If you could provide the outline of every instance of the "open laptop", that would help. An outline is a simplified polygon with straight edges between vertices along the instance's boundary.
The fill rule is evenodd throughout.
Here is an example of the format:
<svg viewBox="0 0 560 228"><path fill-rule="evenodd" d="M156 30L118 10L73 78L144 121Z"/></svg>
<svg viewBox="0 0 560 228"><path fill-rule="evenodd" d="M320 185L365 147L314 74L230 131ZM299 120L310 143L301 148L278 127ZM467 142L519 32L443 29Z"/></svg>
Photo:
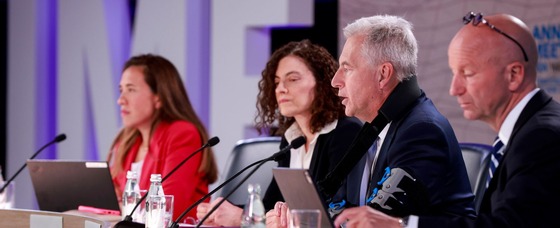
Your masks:
<svg viewBox="0 0 560 228"><path fill-rule="evenodd" d="M320 210L321 216L321 227L326 228L333 228L334 225L328 213L326 205L318 193L317 188L314 182L306 169L273 168L273 175L284 198L284 199L288 204L290 209L316 209Z"/></svg>
<svg viewBox="0 0 560 228"><path fill-rule="evenodd" d="M107 162L75 161L53 160L28 160L27 163L40 210L60 212L71 210L76 210L80 206L88 206L103 209L116 210L120 210L117 198Z"/></svg>

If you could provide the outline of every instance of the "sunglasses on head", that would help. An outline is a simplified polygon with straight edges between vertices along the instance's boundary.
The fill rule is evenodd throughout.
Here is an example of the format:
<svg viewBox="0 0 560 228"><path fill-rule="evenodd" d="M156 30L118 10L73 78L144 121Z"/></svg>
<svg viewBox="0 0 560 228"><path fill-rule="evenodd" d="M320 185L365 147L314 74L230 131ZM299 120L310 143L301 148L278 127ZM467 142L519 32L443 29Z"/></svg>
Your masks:
<svg viewBox="0 0 560 228"><path fill-rule="evenodd" d="M520 43L512 37L509 35L503 32L502 31L491 24L486 20L484 18L482 13L478 13L476 14L473 12L468 12L463 18L463 23L466 25L472 22L472 25L475 26L479 25L481 23L486 25L492 29L493 30L501 34L515 43L521 50L523 54L524 58L525 61L528 62L528 57L524 49Z"/></svg>

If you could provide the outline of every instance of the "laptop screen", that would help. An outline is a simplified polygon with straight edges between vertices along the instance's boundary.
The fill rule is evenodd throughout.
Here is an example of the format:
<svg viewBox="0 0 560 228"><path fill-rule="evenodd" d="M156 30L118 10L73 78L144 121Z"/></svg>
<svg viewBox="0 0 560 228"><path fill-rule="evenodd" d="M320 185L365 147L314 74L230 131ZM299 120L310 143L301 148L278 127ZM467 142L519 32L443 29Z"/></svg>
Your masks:
<svg viewBox="0 0 560 228"><path fill-rule="evenodd" d="M87 206L105 209L116 210L120 210L119 205L110 173L107 162L75 161L51 160L28 160L27 163L40 210L61 212L78 209L79 206Z"/></svg>
<svg viewBox="0 0 560 228"><path fill-rule="evenodd" d="M273 174L282 194L290 209L318 209L321 213L321 227L326 228L330 228L334 227L327 210L324 202L318 192L314 182L306 169L273 168Z"/></svg>

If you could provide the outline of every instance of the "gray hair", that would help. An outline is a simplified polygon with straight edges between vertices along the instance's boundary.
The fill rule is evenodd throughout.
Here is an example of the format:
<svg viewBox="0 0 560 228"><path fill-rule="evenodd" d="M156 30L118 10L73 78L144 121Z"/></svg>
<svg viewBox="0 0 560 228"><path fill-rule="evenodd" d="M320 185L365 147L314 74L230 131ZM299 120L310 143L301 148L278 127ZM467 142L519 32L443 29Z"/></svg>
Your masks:
<svg viewBox="0 0 560 228"><path fill-rule="evenodd" d="M401 81L416 74L418 46L417 42L412 32L412 24L401 17L388 15L378 15L374 16L361 18L346 26L343 30L345 38L357 35L365 36L365 41L361 48L363 56L374 66L385 62L390 62L394 67L397 78Z"/></svg>

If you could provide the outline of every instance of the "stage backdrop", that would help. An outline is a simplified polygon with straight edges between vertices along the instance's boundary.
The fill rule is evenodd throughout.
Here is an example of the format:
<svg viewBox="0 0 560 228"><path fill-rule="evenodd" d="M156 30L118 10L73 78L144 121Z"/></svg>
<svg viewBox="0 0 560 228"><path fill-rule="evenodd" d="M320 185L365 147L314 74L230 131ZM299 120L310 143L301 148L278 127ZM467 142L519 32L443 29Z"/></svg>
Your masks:
<svg viewBox="0 0 560 228"><path fill-rule="evenodd" d="M105 160L111 142L121 125L117 103L121 66L132 55L149 52L166 56L176 65L183 78L193 105L213 136L220 136L221 142L215 149L219 167L224 167L226 159L237 140L256 135L250 130L254 117L258 77L269 54L269 30L273 27L296 26L309 26L313 24L313 0L245 0L241 1L221 0L196 0L136 1L136 11L132 15L127 0L10 0L9 4L8 93L7 176L11 176L34 151L60 133L67 133L68 139L55 147L47 149L40 157L50 159ZM394 1L344 0L339 3L340 27L362 16L377 14L395 14L403 16L415 24L415 33L420 42L419 75L421 85L443 113L450 118L460 140L489 143L494 134L482 123L464 121L455 99L448 95L450 77L446 57L447 44L455 32L462 26L461 17L470 10L488 13L505 12L513 14L528 22L538 38L541 53L540 76L541 86L558 97L558 48L559 30L558 1L533 0L530 4L520 0L503 2L489 1L426 1L415 2L399 0ZM26 169L16 180L18 189L16 208L36 208L34 194Z"/></svg>
<svg viewBox="0 0 560 228"><path fill-rule="evenodd" d="M121 125L119 109L116 103L122 65L130 56L148 52L163 55L173 62L181 74L193 105L209 130L211 136L219 136L222 142L214 148L219 167L223 167L230 152L238 140L257 135L250 128L254 118L258 79L269 54L269 30L274 27L309 26L313 24L313 0L276 0L272 1L252 0L237 1L223 0L196 0L136 1L136 10L131 14L128 0L99 0L84 1L66 0L13 0L9 2L8 99L8 114L7 176L11 176L37 149L60 133L65 133L69 138L55 147L48 148L38 158L84 160L105 160L111 143ZM35 208L34 192L26 169L16 180L18 189L16 208Z"/></svg>

